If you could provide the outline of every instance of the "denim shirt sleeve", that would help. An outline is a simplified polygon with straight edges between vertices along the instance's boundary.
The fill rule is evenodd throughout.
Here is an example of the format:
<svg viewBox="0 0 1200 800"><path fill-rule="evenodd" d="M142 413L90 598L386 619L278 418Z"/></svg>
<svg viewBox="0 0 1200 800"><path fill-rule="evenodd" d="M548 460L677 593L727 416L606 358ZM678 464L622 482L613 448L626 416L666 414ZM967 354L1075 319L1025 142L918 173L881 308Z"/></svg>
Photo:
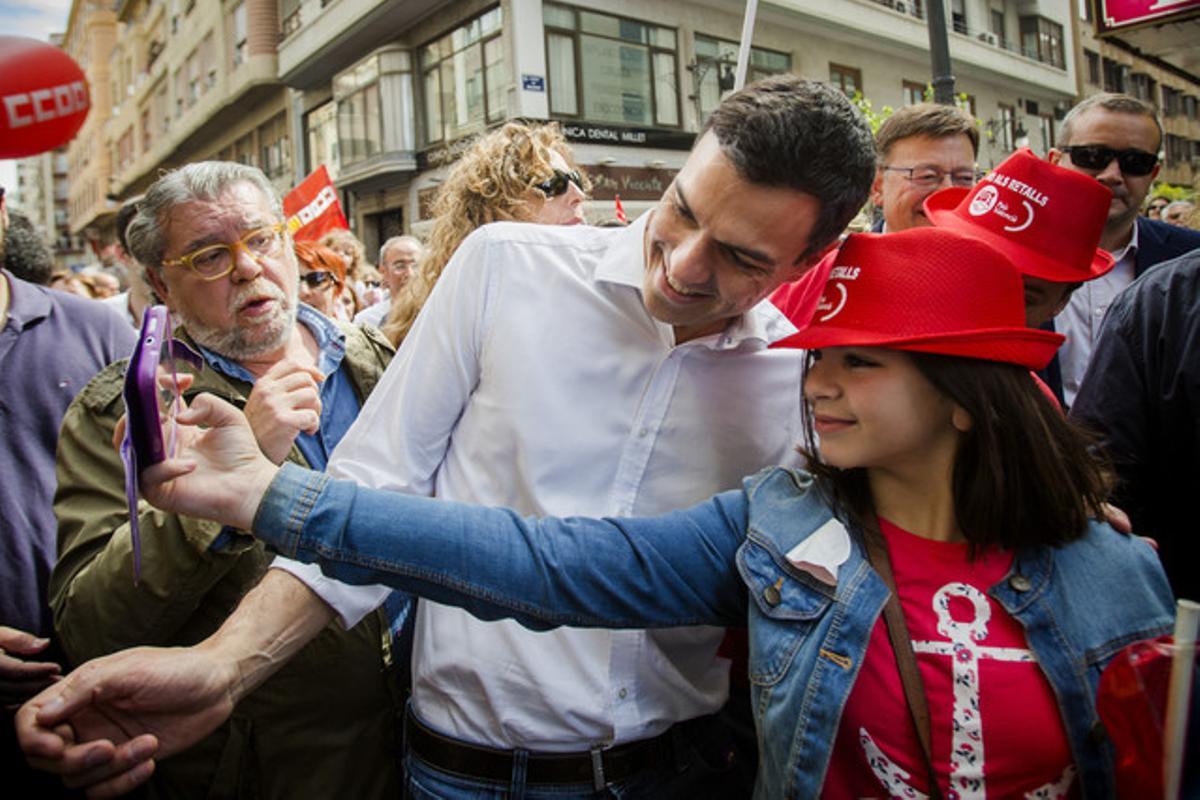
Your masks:
<svg viewBox="0 0 1200 800"><path fill-rule="evenodd" d="M745 537L747 503L744 491L728 491L687 510L649 518L524 518L514 512L371 489L285 463L259 507L253 526L256 535L289 557L319 564L325 573L347 583L384 583L443 604L461 606L482 620L513 618L534 630L562 626L582 627L643 628L701 624L745 625L747 592L735 569L735 554Z"/></svg>

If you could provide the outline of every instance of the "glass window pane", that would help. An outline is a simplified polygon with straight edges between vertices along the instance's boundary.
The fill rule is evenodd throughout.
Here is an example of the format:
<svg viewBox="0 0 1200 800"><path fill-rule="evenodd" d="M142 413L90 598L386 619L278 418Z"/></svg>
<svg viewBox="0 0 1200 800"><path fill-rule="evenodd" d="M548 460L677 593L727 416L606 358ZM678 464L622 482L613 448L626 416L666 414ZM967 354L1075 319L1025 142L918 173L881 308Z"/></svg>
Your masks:
<svg viewBox="0 0 1200 800"><path fill-rule="evenodd" d="M652 44L661 48L674 50L676 47L676 33L673 29L661 27L656 27L651 29Z"/></svg>
<svg viewBox="0 0 1200 800"><path fill-rule="evenodd" d="M487 116L489 122L505 118L507 93L510 82L504 59L504 40L500 37L496 37L484 43L484 53L487 87Z"/></svg>
<svg viewBox="0 0 1200 800"><path fill-rule="evenodd" d="M579 19L580 29L586 32L617 38L621 38L621 21L615 17L587 12L579 12Z"/></svg>
<svg viewBox="0 0 1200 800"><path fill-rule="evenodd" d="M502 25L502 8L499 6L485 13L480 19L480 28L481 36L485 36L500 29Z"/></svg>
<svg viewBox="0 0 1200 800"><path fill-rule="evenodd" d="M679 118L676 61L674 53L654 53L655 106L656 123L663 125L674 126L679 125Z"/></svg>
<svg viewBox="0 0 1200 800"><path fill-rule="evenodd" d="M573 37L552 33L547 33L550 112L554 114L575 115L579 114L576 92L575 63L575 49Z"/></svg>
<svg viewBox="0 0 1200 800"><path fill-rule="evenodd" d="M560 6L547 3L543 7L543 17L545 25L574 30L576 27L575 12L573 10Z"/></svg>
<svg viewBox="0 0 1200 800"><path fill-rule="evenodd" d="M649 52L644 48L590 36L581 36L580 40L581 56L581 70L584 81L584 114L586 118L601 121L639 125L651 124L651 96Z"/></svg>
<svg viewBox="0 0 1200 800"><path fill-rule="evenodd" d="M450 59L443 63L443 91L449 90L452 94L444 104L444 108L453 110L448 129L449 138L454 138L474 132L483 126L484 114L484 90L482 68L482 46L474 45L456 54ZM447 81L446 76L448 68L452 79Z"/></svg>
<svg viewBox="0 0 1200 800"><path fill-rule="evenodd" d="M436 68L426 73L424 85L426 131L426 142L440 142L443 138L441 106L440 73Z"/></svg>

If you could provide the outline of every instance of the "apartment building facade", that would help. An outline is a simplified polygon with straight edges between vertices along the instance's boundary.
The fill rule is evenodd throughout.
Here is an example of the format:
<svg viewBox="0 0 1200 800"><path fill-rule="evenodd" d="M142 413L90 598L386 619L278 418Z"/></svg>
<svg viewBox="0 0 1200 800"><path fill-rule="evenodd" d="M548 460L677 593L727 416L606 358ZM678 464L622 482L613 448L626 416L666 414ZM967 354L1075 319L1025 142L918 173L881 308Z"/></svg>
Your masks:
<svg viewBox="0 0 1200 800"><path fill-rule="evenodd" d="M1158 177L1159 181L1200 190L1200 76L1193 70L1200 65L1200 58L1165 60L1141 48L1154 40L1145 38L1153 31L1139 31L1137 38L1125 36L1100 37L1096 35L1091 3L1084 2L1079 8L1080 21L1078 81L1080 98L1104 91L1128 93L1153 104L1158 110L1163 123L1162 167ZM1172 25L1172 30L1158 40L1165 43L1178 32L1191 36L1193 55L1200 49L1200 19Z"/></svg>

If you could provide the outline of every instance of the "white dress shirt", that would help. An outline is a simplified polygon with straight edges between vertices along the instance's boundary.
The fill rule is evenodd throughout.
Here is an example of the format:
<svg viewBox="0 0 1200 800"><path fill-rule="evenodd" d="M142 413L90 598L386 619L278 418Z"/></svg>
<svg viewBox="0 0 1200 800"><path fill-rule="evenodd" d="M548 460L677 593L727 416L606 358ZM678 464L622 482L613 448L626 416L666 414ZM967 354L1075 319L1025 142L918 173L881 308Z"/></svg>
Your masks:
<svg viewBox="0 0 1200 800"><path fill-rule="evenodd" d="M353 319L353 324L362 326L369 325L380 329L386 320L391 307L391 300L387 299L366 308L356 314Z"/></svg>
<svg viewBox="0 0 1200 800"><path fill-rule="evenodd" d="M391 365L330 460L329 472L378 488L513 508L527 515L650 515L693 505L768 465L798 463L794 447L801 437L801 352L766 347L795 332L794 326L766 301L731 322L723 332L675 346L673 328L651 317L641 301L645 217L625 230L498 223L475 232L460 246ZM563 751L653 737L674 723L719 710L728 695L728 662L715 655L724 631L714 628L612 631L568 629L534 633L511 621L483 622L463 611L422 600L418 605L413 662L413 694L416 712L430 726L457 739L504 748ZM345 623L379 600L378 589L332 592L329 582L313 588L339 610Z"/></svg>
<svg viewBox="0 0 1200 800"><path fill-rule="evenodd" d="M1072 295L1066 307L1054 320L1056 331L1067 337L1058 351L1065 405L1069 408L1073 403L1085 373L1102 326L1104 316L1115 297L1133 282L1135 275L1135 263L1138 244L1138 226L1134 224L1131 241L1121 250L1112 253L1116 263L1112 270L1100 278L1083 283Z"/></svg>

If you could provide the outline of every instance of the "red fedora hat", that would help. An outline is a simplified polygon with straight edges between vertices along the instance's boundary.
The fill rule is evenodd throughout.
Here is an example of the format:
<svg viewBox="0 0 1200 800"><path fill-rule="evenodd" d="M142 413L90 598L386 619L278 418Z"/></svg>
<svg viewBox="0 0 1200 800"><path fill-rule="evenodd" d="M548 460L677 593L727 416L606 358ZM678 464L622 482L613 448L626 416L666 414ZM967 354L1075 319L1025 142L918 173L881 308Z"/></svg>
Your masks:
<svg viewBox="0 0 1200 800"><path fill-rule="evenodd" d="M1024 147L1005 160L971 189L951 187L932 194L924 201L925 213L934 225L978 237L1006 255L1022 273L1056 282L1077 283L1097 278L1114 268L1113 256L1097 247L1106 221L1112 192L1093 178L1046 162Z"/></svg>
<svg viewBox="0 0 1200 800"><path fill-rule="evenodd" d="M1024 293L1020 275L1009 260L983 241L950 231L927 227L886 234L851 234L840 248L810 324L788 341L795 346L810 349L841 346L875 346L1020 364L1031 369L1044 368L1064 339L1063 335L1025 327Z"/></svg>

